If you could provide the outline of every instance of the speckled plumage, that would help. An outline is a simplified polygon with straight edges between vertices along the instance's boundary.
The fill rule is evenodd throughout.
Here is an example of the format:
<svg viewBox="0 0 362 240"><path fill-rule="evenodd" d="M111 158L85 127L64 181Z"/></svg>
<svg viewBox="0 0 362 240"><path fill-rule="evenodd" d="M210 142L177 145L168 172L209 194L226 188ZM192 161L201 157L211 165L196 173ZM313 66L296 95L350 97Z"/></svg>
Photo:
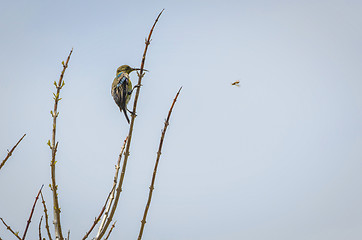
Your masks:
<svg viewBox="0 0 362 240"><path fill-rule="evenodd" d="M118 106L121 112L123 111L124 114L128 123L129 123L129 118L127 114L127 105L131 97L132 91L132 84L130 80L129 73L137 69L132 68L127 65L122 65L117 69L116 76L112 84L111 92L111 96L112 94L114 100Z"/></svg>

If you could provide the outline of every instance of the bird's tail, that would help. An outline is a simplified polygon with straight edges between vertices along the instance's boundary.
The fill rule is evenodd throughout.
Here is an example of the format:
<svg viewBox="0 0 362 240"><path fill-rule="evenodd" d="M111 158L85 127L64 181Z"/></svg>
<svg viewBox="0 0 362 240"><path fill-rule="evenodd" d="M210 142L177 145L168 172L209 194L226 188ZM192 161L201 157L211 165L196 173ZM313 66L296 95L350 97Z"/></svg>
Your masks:
<svg viewBox="0 0 362 240"><path fill-rule="evenodd" d="M129 118L127 114L127 112L124 108L123 111L120 107L120 110L124 112L125 117L129 125L130 121Z"/></svg>

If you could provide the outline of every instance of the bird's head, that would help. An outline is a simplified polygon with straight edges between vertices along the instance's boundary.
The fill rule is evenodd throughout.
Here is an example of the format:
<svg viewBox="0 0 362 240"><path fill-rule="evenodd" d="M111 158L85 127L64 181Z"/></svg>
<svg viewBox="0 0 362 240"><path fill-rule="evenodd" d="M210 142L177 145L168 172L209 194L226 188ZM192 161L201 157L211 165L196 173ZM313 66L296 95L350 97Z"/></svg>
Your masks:
<svg viewBox="0 0 362 240"><path fill-rule="evenodd" d="M115 74L117 75L121 72L126 72L124 73L130 74L132 71L137 70L141 70L138 68L133 68L127 65L123 65L121 66L117 69L117 73ZM144 69L144 71L148 71L146 70Z"/></svg>

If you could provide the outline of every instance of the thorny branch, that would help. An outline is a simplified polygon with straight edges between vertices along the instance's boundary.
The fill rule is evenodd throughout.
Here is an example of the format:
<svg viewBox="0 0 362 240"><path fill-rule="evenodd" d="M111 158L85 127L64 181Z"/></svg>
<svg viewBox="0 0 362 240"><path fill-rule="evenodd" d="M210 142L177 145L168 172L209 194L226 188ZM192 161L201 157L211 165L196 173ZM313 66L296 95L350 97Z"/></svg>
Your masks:
<svg viewBox="0 0 362 240"><path fill-rule="evenodd" d="M104 234L112 220L114 214L117 207L118 202L120 194L122 190L122 187L126 169L128 158L130 154L130 146L132 137L134 121L135 121L137 104L140 91L140 87L138 87L136 91L133 108L133 112L131 120L126 148L124 155L124 159L122 167L121 175L120 176L120 180L116 189L116 196L109 216L105 224L105 225L100 233L96 238L96 240L99 240ZM142 59L141 64L138 83L137 86L142 86L141 84L143 76L145 60L149 44L150 44L152 34L155 26L164 10L164 8L159 14L156 19L151 29L148 37L146 41L145 42L145 48Z"/></svg>
<svg viewBox="0 0 362 240"><path fill-rule="evenodd" d="M53 240L52 239L49 227L48 219L48 215L46 205L42 192L41 191L41 195L43 207L45 215L45 225L47 232L49 240Z"/></svg>
<svg viewBox="0 0 362 240"><path fill-rule="evenodd" d="M124 150L128 137L126 137L122 146L121 151L118 158L117 163L115 166L116 171L115 173L114 180L112 188L111 194L109 197L109 199L106 210L98 230L97 236L97 238L103 229L105 222L107 219L109 212L110 208L111 208L114 197L115 192L115 188L117 184L119 174L120 164Z"/></svg>
<svg viewBox="0 0 362 240"><path fill-rule="evenodd" d="M85 240L87 238L94 228L99 221L102 216L104 211L105 211L107 204L107 203L110 199L111 194L114 192L115 186L113 186L112 190L110 192L107 197L106 202L105 202L101 211L97 218L95 218L94 222L90 229L85 235L82 239L83 240Z"/></svg>
<svg viewBox="0 0 362 240"><path fill-rule="evenodd" d="M23 240L25 240L25 237L27 233L29 225L30 225L31 219L33 215L36 204L38 200L40 194L44 185L42 185L35 199L30 215L28 220L27 223L22 239Z"/></svg>
<svg viewBox="0 0 362 240"><path fill-rule="evenodd" d="M42 240L41 229L41 225L43 217L42 215L41 217L38 228L39 238L39 240Z"/></svg>
<svg viewBox="0 0 362 240"><path fill-rule="evenodd" d="M114 227L115 227L116 221L115 221L111 227L105 239L103 240L107 240L109 237Z"/></svg>
<svg viewBox="0 0 362 240"><path fill-rule="evenodd" d="M3 219L3 218L0 217L0 219L6 227L8 231L9 230L15 237L16 235L17 239L21 240L20 236L19 235L18 236L19 232L14 232L14 230L12 230L12 228L8 225L7 225Z"/></svg>
<svg viewBox="0 0 362 240"><path fill-rule="evenodd" d="M12 154L15 149L22 140L26 135L25 133L16 144L8 153L5 159L1 162L0 166L0 170L1 169Z"/></svg>
<svg viewBox="0 0 362 240"><path fill-rule="evenodd" d="M55 170L55 166L56 162L55 160L58 144L56 141L56 121L59 114L57 110L59 101L62 99L58 97L60 96L60 91L64 85L64 81L63 79L66 68L67 69L68 65L73 49L69 53L66 63L62 62L63 68L58 83L54 80L54 84L56 88L56 93L53 93L54 97L54 109L51 113L53 120L52 141L48 140L48 144L52 151L52 158L50 166L51 166L51 178L52 182L50 186L53 194L53 202L54 218L53 222L55 229L55 238L60 240L64 240L62 232L60 218L60 210L57 190L58 186L56 183Z"/></svg>
<svg viewBox="0 0 362 240"><path fill-rule="evenodd" d="M161 136L158 150L155 164L152 178L150 187L149 188L149 194L146 206L144 212L143 218L141 222L141 226L138 238L138 240L141 240L143 233L144 228L146 221L147 214L149 209L152 197L156 175L162 148L165 135L169 122L174 105L176 102L182 87L181 87L177 93L170 108L167 118L165 121Z"/></svg>

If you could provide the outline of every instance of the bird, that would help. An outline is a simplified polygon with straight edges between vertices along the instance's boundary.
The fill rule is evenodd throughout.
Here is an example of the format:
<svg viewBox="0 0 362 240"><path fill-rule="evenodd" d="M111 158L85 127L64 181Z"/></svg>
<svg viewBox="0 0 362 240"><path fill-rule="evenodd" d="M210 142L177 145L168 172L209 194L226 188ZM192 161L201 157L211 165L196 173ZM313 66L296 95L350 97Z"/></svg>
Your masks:
<svg viewBox="0 0 362 240"><path fill-rule="evenodd" d="M127 109L127 105L131 97L132 92L134 88L132 88L132 83L130 80L129 74L133 71L138 70L142 70L138 68L133 68L127 65L123 65L118 68L116 72L116 76L112 84L111 90L111 94L115 102L119 108L122 113L122 110L128 123L130 123L129 118L127 114L127 111L132 112Z"/></svg>
<svg viewBox="0 0 362 240"><path fill-rule="evenodd" d="M238 80L232 83L230 84L234 86L240 87L239 83L241 82Z"/></svg>

